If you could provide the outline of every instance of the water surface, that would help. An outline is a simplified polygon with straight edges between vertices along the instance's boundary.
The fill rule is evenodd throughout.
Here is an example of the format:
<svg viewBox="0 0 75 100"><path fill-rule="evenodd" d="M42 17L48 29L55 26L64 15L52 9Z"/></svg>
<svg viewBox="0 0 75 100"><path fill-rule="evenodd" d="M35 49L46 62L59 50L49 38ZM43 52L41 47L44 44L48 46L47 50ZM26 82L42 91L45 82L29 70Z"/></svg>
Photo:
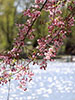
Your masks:
<svg viewBox="0 0 75 100"><path fill-rule="evenodd" d="M10 99L8 100L75 100L75 63L67 62L69 63L65 62L48 62L48 66L46 70L41 70L40 71L39 66L36 65L34 66L33 67L31 63L31 68L33 71L35 75L33 76L33 80L29 83L27 85L28 88L26 92L21 91L23 90L18 89L17 84L17 82L13 81L11 81ZM8 90L8 84L0 88L0 100L7 100Z"/></svg>

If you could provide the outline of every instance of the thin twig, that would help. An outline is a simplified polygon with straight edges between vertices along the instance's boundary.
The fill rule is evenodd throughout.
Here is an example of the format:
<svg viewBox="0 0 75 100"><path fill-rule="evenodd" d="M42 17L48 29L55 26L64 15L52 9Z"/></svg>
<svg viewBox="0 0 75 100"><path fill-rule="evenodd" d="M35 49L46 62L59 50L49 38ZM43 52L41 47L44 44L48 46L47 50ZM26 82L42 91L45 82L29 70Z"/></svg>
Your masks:
<svg viewBox="0 0 75 100"><path fill-rule="evenodd" d="M10 82L11 80L9 78L8 89L8 93L7 100L9 100L10 94Z"/></svg>
<svg viewBox="0 0 75 100"><path fill-rule="evenodd" d="M32 62L34 60L32 60L26 64L25 67L23 67L16 72L10 75L9 74L9 78L10 78L20 72ZM4 80L3 81L7 79L8 78L4 78L0 81ZM6 71L7 71L7 70L6 69ZM10 81L10 80L9 79L9 81ZM9 88L10 90L10 87ZM9 100L9 99L8 98L8 100Z"/></svg>

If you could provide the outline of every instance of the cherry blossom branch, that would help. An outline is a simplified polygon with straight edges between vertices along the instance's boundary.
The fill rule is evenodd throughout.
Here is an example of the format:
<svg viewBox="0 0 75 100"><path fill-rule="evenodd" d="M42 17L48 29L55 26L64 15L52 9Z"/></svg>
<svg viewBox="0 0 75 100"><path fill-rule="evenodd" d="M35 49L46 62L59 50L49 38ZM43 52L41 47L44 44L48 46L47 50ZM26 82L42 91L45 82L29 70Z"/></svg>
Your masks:
<svg viewBox="0 0 75 100"><path fill-rule="evenodd" d="M55 57L57 51L62 44L63 39L66 37L67 32L71 33L70 32L71 26L74 26L74 21L73 17L75 13L73 11L75 8L71 9L71 13L64 19L62 15L61 17L62 12L60 8L61 6L62 8L62 1L65 4L64 2L66 2L65 0L59 1L52 0L52 2L49 0L45 0L45 3L44 0L36 0L37 4L39 8L39 11L38 9L34 9L32 10L28 9L24 14L24 16L28 16L29 19L27 19L26 24L21 24L17 27L19 27L19 31L18 36L15 40L14 46L12 50L8 51L5 55L0 54L0 59L3 59L3 66L1 63L0 76L0 84L6 84L12 77L12 76L16 75L16 79L20 81L21 85L20 88L22 88L22 84L25 87L26 81L31 80L31 76L33 75L30 71L29 65L32 61L34 66L35 63L39 64L38 63L38 61L36 62L37 58L41 56L43 57L43 61L41 62L39 62L40 68L40 69L44 68L45 70L47 66L47 62L45 61L50 60L51 62L52 57ZM30 39L31 39L30 36L32 36L34 31L33 26L40 15L40 14L43 8L46 12L49 11L49 17L50 21L48 25L48 35L45 36L38 39L37 41L38 43L38 47L33 50L29 50L31 54L31 57L28 56L30 59L27 60L27 63L24 62L24 64L21 62L19 62L19 58L20 58L24 57L21 55L22 51L22 47L23 49L25 45L24 44L26 37ZM42 7L39 6L40 2L42 5ZM8 97L9 99L9 95L8 93ZM27 77L28 75L29 79ZM6 65L7 63L7 67ZM27 89L23 89L25 90Z"/></svg>
<svg viewBox="0 0 75 100"><path fill-rule="evenodd" d="M23 66L20 70L15 73L13 73L10 77L17 74L18 73L26 67L33 61L31 60L27 65L26 64L24 68Z"/></svg>
<svg viewBox="0 0 75 100"><path fill-rule="evenodd" d="M32 62L32 60L30 60L28 64L27 62L26 66L25 64L24 67L23 67L17 71L17 72L10 75L9 76L9 81L10 83L10 78L15 75L19 73L20 72ZM8 79L4 77L4 78L0 80L0 81ZM8 71L7 69L6 71ZM2 74L3 74L3 73L2 72ZM2 76L1 75L1 77L2 77Z"/></svg>
<svg viewBox="0 0 75 100"><path fill-rule="evenodd" d="M29 32L37 19L36 17L35 19L32 23L27 32L24 36L25 38L22 40L24 41ZM46 4L48 0L46 0L42 6L39 11L41 12L44 7ZM64 2L66 0L61 1ZM57 6L60 4L56 5ZM58 4L58 1L57 2Z"/></svg>
<svg viewBox="0 0 75 100"><path fill-rule="evenodd" d="M35 19L32 23L27 32L24 36L23 42L24 41L29 32L37 19L36 17ZM41 12L44 7L46 4L48 0L46 0L39 11Z"/></svg>
<svg viewBox="0 0 75 100"><path fill-rule="evenodd" d="M22 41L26 40L25 39L25 38L31 29L37 19L37 17L32 23L27 32L24 36L24 39ZM57 31L56 37L55 35L50 42L48 42L50 43L45 45L49 46L49 44L60 34L61 28L58 33ZM75 8L75 6L72 10L72 11L64 20L68 19L69 16L73 13L75 12L73 11ZM46 0L42 7L41 8L40 10L41 12L47 2L47 0ZM58 1L56 5L56 6L59 5ZM65 0L62 1L63 3ZM20 56L22 59L21 55ZM60 2L61 2L61 1L60 1Z"/></svg>
<svg viewBox="0 0 75 100"><path fill-rule="evenodd" d="M75 7L73 7L71 13L63 20L67 20L66 21L71 19L72 18L69 19L70 16L75 14L74 10L75 12ZM56 37L55 35L50 42L48 42L50 43L45 45L49 46L49 44L61 33L59 32L63 29L60 29L58 33L57 31Z"/></svg>

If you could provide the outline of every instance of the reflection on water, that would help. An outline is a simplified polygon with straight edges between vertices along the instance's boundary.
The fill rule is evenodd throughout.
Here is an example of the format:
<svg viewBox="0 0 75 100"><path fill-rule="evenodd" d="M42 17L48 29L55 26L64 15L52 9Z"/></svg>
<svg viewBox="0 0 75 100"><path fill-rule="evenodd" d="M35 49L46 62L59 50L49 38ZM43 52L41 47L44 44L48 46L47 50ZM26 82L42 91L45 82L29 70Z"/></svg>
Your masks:
<svg viewBox="0 0 75 100"><path fill-rule="evenodd" d="M24 92L21 90L17 88L17 83L13 81L11 83L10 99L11 100L75 100L75 63L68 63L62 62L64 63L56 62L48 62L48 66L46 71L42 70L41 71L37 65L36 64L33 68L31 64L31 70L32 68L35 74L35 76L34 76L32 81L31 82L27 84L28 88L29 89L25 92ZM0 90L0 100L7 100L8 86L8 85L1 87Z"/></svg>

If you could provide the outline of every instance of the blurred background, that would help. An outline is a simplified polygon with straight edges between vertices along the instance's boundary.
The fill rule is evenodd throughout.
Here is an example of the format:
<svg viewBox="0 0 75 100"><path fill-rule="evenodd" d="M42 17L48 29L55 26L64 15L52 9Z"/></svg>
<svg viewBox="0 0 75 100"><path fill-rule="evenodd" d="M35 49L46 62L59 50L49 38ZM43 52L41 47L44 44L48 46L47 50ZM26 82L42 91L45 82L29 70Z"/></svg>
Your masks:
<svg viewBox="0 0 75 100"><path fill-rule="evenodd" d="M10 50L12 48L12 44L14 40L14 37L18 36L17 35L18 30L17 29L15 26L15 23L25 23L26 18L25 20L25 18L21 18L22 14L22 11L25 9L29 8L32 4L33 2L34 4L34 0L0 0L0 52L4 51L5 50ZM32 41L28 41L27 39L27 41L29 44L29 48L36 47L37 45L37 40L36 42L37 38L38 38L46 35L48 31L47 28L47 24L43 24L46 23L48 20L49 19L45 16L49 16L47 15L49 14L43 11L42 12L42 13L38 20L36 22L34 26L35 28L36 26L36 30L35 39ZM64 39L64 44L60 49L58 53L58 55L75 55L75 26L73 27L72 28L72 34L69 35L66 39L65 41ZM65 17L68 12L66 8L64 8L62 9L64 13L63 14Z"/></svg>

